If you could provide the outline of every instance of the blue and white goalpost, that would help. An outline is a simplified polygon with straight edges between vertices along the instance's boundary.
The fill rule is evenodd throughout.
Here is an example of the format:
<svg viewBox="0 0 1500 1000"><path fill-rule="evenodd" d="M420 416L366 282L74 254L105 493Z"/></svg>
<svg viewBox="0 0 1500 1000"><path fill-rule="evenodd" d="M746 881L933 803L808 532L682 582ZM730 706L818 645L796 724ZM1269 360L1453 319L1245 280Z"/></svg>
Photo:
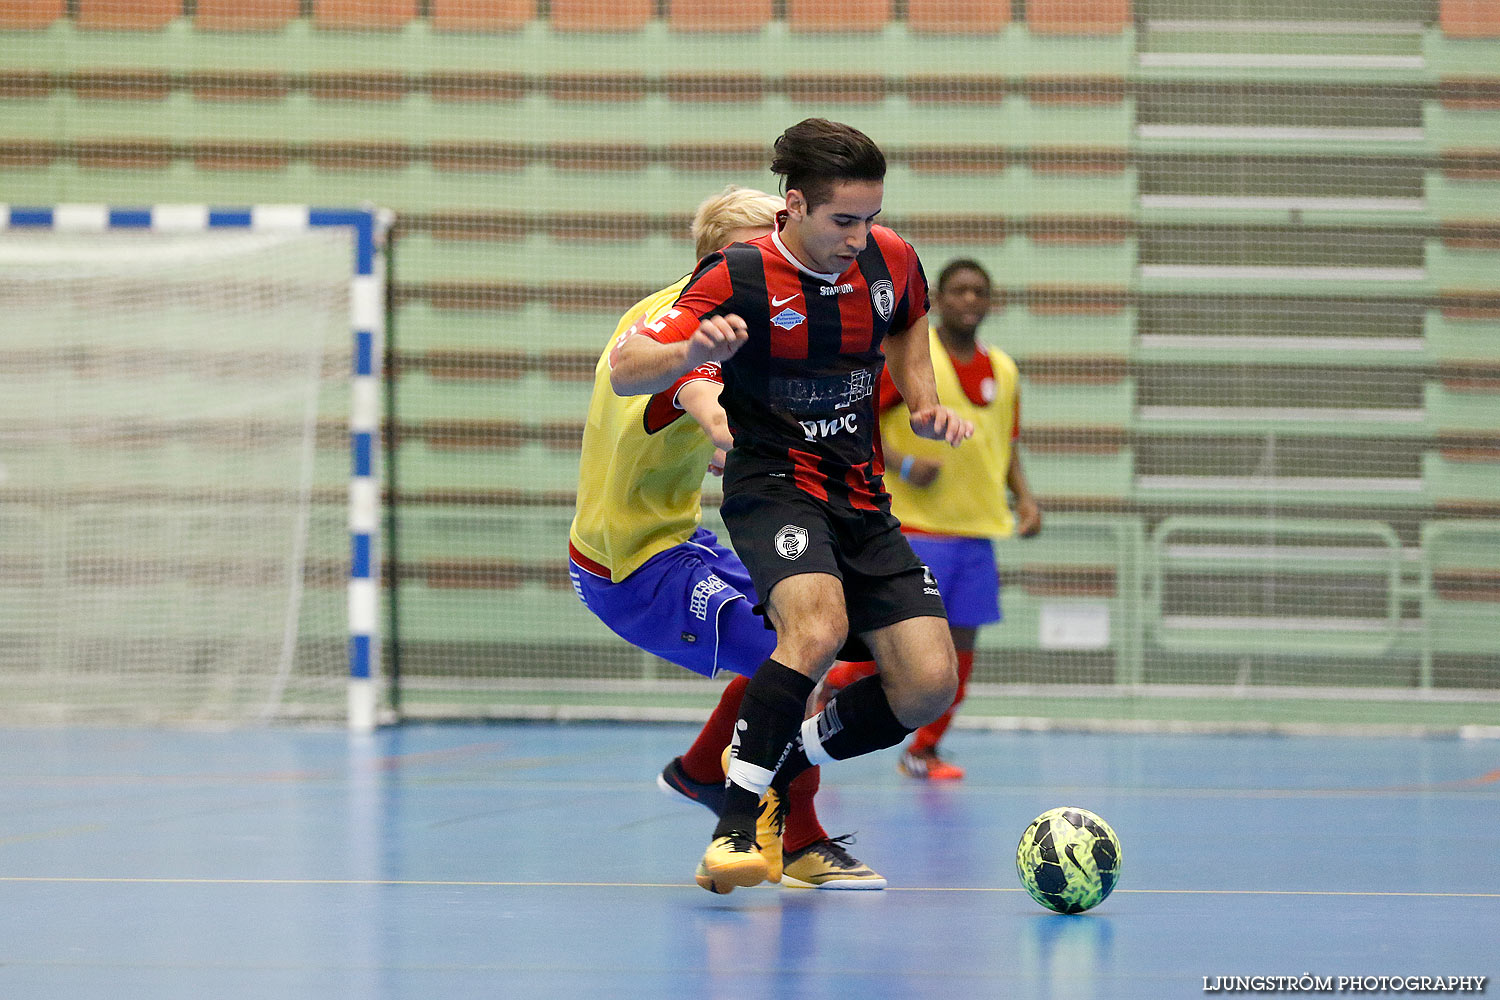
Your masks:
<svg viewBox="0 0 1500 1000"><path fill-rule="evenodd" d="M57 306L41 283L46 279L43 267L27 261L27 244L41 245L43 235L54 234L75 244L71 257L93 267L109 251L91 246L89 237L105 242L126 237L104 235L133 232L141 236L160 234L165 240L127 239L126 256L132 255L131 245L147 256L156 251L152 243L179 241L177 252L185 268L196 264L196 258L216 256L217 251L194 252L189 234L243 233L268 235L246 239L261 243L260 252L267 254L266 244L275 244L275 234L286 234L289 242L299 232L347 233L352 254L348 266L348 332L352 339L352 370L350 374L349 441L351 464L348 492L347 673L347 721L352 730L369 730L377 724L379 713L379 623L380 589L379 537L382 504L378 469L381 415L380 369L385 333L385 298L382 247L391 219L389 213L370 209L326 209L289 205L271 205L234 208L182 205L129 208L67 203L49 207L0 206L0 238L10 240L0 245L0 296L9 295L17 335L9 345L0 342L0 357L13 350L21 361L17 380L27 377L31 386L46 386L51 379L53 396L63 395L54 386L87 383L80 393L109 382L113 375L92 369L78 376L77 357L89 355L89 342L100 341L100 357L119 356L151 364L156 356L177 355L191 359L187 372L162 375L152 368L140 380L141 393L159 392L155 385L183 385L185 394L214 395L213 378L220 369L249 384L248 400L275 394L273 390L256 388L254 367L241 359L268 350L254 333L258 322L264 327L295 324L291 311L275 305L264 319L235 317L239 332L221 338L241 342L224 346L222 356L194 352L215 350L215 332L199 330L191 312L183 319L163 321L162 325L175 324L185 332L160 349L148 339L151 312L170 313L179 301L194 300L184 307L208 316L220 285L229 296L237 285L256 286L245 293L267 295L266 288L287 289L287 298L310 298L308 290L298 284L297 265L289 262L284 270L273 272L275 246L260 271L237 278L231 252L223 252L224 262L175 292L173 280L160 281L159 301L142 292L134 304L120 306L120 313L136 316L134 334L123 321L119 344L110 344L109 325L99 327L103 334L79 333L69 348L70 356L49 356L53 344L73 337L61 324L50 333L45 329L54 315L74 308ZM75 632L50 639L40 637L32 644L36 650L65 650L57 663L37 672L80 677L91 665L112 657L110 641L87 637L102 605L120 613L114 633L127 633L145 613L137 610L142 590L182 585L169 579L176 565L191 579L217 558L224 563L247 563L262 556L260 580L268 574L264 567L278 565L278 557L269 552L231 551L215 555L198 552L169 553L152 562L152 548L166 543L151 540L159 529L136 510L134 527L100 527L96 543L101 552L116 553L108 559L81 558L74 552L27 550L17 541L17 552L0 551L23 568L35 565L37 586L51 585L46 567L61 564L86 567L72 572L67 585L90 594L64 632ZM15 445L7 458L5 434L0 434L0 506L8 498L17 498L17 509L32 519L20 523L37 536L49 533L48 518L78 521L78 511L114 504L117 508L155 504L162 524L188 518L170 505L180 500L149 495L139 502L130 500L124 488L70 480L55 491L60 500L49 500L49 479L61 465L96 462L101 470L128 459L132 447L111 446L93 451L81 431L83 418L70 410L59 419L60 430L29 419L7 420ZM144 400L133 411L117 401L126 395L118 390L110 403L97 405L99 434L111 433L111 425L137 427L145 444L135 443L136 452L169 447L181 453L183 436L195 437L193 446L210 451L216 432L223 440L234 441L236 414L210 416L196 423L191 412L155 418L172 410L165 399L153 411ZM306 540L315 450L317 400L305 406L305 422L295 402L284 409L292 413L277 426L305 423L301 477L305 502L301 526L303 544ZM275 642L285 647L279 681L242 698L242 703L260 698L267 707L260 717L273 717L287 683L296 642L296 622ZM129 687L134 675L100 676L92 681L93 694L77 683L60 694L47 694L56 703L47 709L59 718L71 718L70 698L102 698L102 691ZM169 474L180 467L179 483L169 483L162 494L197 492L212 499L214 487L203 474L204 485L195 485L196 464L188 460L177 466L166 465ZM19 588L4 590L0 584L0 611L13 601L19 609L28 600L44 600ZM129 562L146 568L134 577L111 578L108 567ZM289 585L292 597L286 601L294 618L301 595L301 564ZM216 721L217 708L186 708L186 718ZM117 536L140 533L137 549L118 555L129 542ZM216 680L216 688L227 691L237 684L232 676ZM149 690L136 700L166 700L169 695ZM58 458L63 447L73 447L84 459ZM237 493L255 504L255 483ZM252 508L236 515L241 522L254 521ZM191 636L200 651L211 640ZM107 312L109 304L89 303L89 308ZM182 624L182 635L204 626ZM95 288L112 288L113 274ZM32 271L41 276L29 286L25 280ZM234 632L235 622L224 622L226 634ZM259 418L242 416L239 422L253 424ZM257 459L253 451L250 458L239 461L252 466ZM228 722L247 717L226 712ZM0 313L6 312L7 299L0 297ZM257 543L249 540L241 547L253 549ZM200 385L194 377L195 372L204 373ZM235 667L231 672L248 673L247 668ZM303 365L316 367L322 357ZM28 377L26 363L36 366ZM96 717L107 718L107 712L101 709ZM170 275L169 261L161 272ZM306 559L305 543L298 554ZM172 716L164 711L160 716L170 721ZM116 495L100 497L113 488ZM163 648L172 641L164 635ZM0 419L12 415L0 410ZM70 527L75 541L79 531ZM72 409L87 409L87 402ZM109 603L98 595L109 594ZM24 394L25 384L16 382Z"/></svg>

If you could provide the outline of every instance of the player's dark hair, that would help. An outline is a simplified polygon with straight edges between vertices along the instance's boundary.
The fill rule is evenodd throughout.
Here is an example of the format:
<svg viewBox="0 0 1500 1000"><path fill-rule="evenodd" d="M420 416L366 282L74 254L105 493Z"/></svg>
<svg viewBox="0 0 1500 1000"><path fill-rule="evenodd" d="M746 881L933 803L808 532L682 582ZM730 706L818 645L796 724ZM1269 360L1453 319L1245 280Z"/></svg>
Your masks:
<svg viewBox="0 0 1500 1000"><path fill-rule="evenodd" d="M942 292L954 276L963 271L972 271L978 273L988 286L993 286L993 281L987 270L978 261L968 258L958 258L951 261L942 268L937 281L937 291Z"/></svg>
<svg viewBox="0 0 1500 1000"><path fill-rule="evenodd" d="M801 191L810 210L830 200L836 183L848 181L883 181L886 171L886 162L882 151L868 136L853 127L819 118L809 118L787 129L775 142L771 170L782 177L782 193L795 189Z"/></svg>

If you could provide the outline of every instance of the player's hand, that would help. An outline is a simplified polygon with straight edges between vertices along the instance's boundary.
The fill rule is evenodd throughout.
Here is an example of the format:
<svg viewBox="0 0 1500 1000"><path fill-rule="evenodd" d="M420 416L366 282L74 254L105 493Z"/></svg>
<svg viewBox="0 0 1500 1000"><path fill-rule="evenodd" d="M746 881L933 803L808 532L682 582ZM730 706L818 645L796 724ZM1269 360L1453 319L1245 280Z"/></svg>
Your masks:
<svg viewBox="0 0 1500 1000"><path fill-rule="evenodd" d="M691 368L707 362L721 362L727 360L744 344L748 337L747 324L736 313L704 318L700 323L699 328L688 341L687 356Z"/></svg>
<svg viewBox="0 0 1500 1000"><path fill-rule="evenodd" d="M902 478L916 487L924 488L932 485L938 477L943 465L940 461L912 456L910 468L902 467L906 470Z"/></svg>
<svg viewBox="0 0 1500 1000"><path fill-rule="evenodd" d="M1033 498L1027 497L1016 501L1016 531L1019 537L1031 537L1036 535L1040 532L1042 525L1042 516L1039 506Z"/></svg>
<svg viewBox="0 0 1500 1000"><path fill-rule="evenodd" d="M724 473L724 467L727 456L725 450L721 448L716 448L709 462L708 468L708 472L716 477L722 477Z"/></svg>
<svg viewBox="0 0 1500 1000"><path fill-rule="evenodd" d="M726 415L720 409L715 417L705 429L709 437L715 445L722 463L723 455L734 447L734 438L729 428Z"/></svg>
<svg viewBox="0 0 1500 1000"><path fill-rule="evenodd" d="M973 423L962 418L949 407L939 405L912 412L910 418L910 425L914 433L923 438L944 441L955 447L961 442L973 436L974 430Z"/></svg>

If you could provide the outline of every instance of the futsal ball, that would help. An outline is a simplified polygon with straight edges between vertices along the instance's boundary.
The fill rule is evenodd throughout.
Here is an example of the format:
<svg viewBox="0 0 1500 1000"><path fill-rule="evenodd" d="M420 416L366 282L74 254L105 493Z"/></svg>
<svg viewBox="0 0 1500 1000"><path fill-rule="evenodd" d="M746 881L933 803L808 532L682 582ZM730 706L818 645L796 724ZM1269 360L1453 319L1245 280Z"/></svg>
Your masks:
<svg viewBox="0 0 1500 1000"><path fill-rule="evenodd" d="M1023 886L1038 903L1060 913L1071 914L1083 912L1101 903L1114 889L1120 869L1121 849L1117 836L1107 823L1094 813L1080 808L1064 807L1049 810L1035 819L1021 837L1017 850L1017 870Z"/></svg>

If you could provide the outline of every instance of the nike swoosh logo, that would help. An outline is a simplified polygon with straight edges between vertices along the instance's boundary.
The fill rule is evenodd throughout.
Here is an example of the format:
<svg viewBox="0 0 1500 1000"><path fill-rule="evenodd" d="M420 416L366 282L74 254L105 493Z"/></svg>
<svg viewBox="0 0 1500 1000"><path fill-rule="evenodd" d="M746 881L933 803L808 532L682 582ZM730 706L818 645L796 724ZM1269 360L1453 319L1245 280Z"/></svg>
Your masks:
<svg viewBox="0 0 1500 1000"><path fill-rule="evenodd" d="M674 779L672 782L674 788L680 793L694 800L699 799L699 795Z"/></svg>
<svg viewBox="0 0 1500 1000"><path fill-rule="evenodd" d="M779 307L796 298L796 294L780 299L773 297L771 303L773 307Z"/></svg>

